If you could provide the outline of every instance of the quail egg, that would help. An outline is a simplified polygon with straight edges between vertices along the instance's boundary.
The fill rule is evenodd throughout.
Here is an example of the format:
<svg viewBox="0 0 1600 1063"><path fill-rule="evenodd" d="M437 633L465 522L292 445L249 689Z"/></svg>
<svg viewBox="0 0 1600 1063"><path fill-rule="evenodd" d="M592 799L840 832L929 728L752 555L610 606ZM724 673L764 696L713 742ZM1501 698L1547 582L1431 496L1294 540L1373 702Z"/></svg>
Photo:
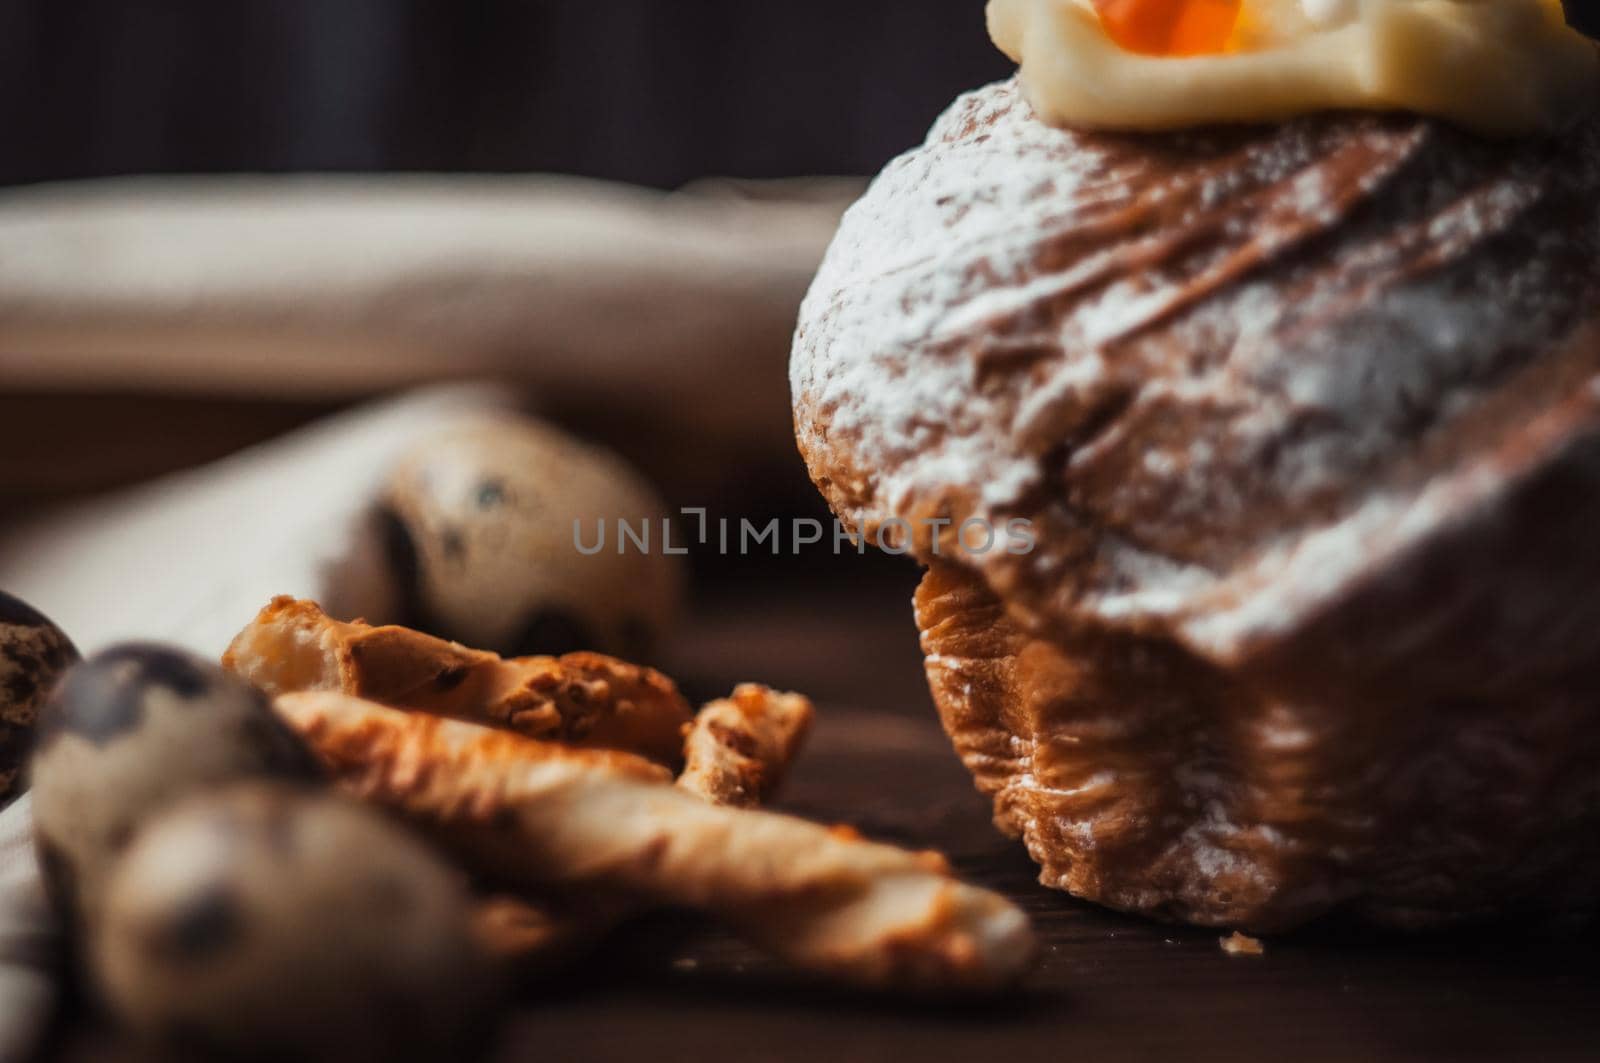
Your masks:
<svg viewBox="0 0 1600 1063"><path fill-rule="evenodd" d="M391 564L403 598L396 621L437 635L510 656L596 650L637 660L650 658L674 620L683 581L683 540L669 538L664 505L639 475L614 456L531 419L501 415L460 423L418 443L398 464L387 483L381 516Z"/></svg>
<svg viewBox="0 0 1600 1063"><path fill-rule="evenodd" d="M156 1045L218 1059L371 1061L462 1058L487 1040L489 1012L498 1001L495 967L471 939L468 897L460 877L417 840L368 809L339 799L254 781L183 803L157 819L119 861L109 883L104 914L92 950L99 986L124 1024Z"/></svg>
<svg viewBox="0 0 1600 1063"><path fill-rule="evenodd" d="M79 658L73 643L48 619L18 599L0 591L0 808L7 804L22 789L22 774L32 743L39 707L66 668Z"/></svg>
<svg viewBox="0 0 1600 1063"><path fill-rule="evenodd" d="M212 663L157 645L127 644L102 652L71 668L41 708L31 769L35 836L46 884L63 915L92 922L111 862L152 814L189 792L253 776L277 776L313 781L321 776L313 757L272 710L264 694Z"/></svg>

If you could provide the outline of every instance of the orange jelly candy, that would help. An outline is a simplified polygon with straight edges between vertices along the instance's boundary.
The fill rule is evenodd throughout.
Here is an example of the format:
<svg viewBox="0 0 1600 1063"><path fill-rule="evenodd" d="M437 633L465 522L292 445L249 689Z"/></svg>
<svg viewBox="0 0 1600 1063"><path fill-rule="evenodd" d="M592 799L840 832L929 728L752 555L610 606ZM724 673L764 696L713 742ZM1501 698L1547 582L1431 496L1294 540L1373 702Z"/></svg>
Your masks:
<svg viewBox="0 0 1600 1063"><path fill-rule="evenodd" d="M1151 56L1176 57L1219 53L1223 51L1239 18L1242 0L1093 0L1094 6L1109 36L1120 46L1130 51Z"/></svg>

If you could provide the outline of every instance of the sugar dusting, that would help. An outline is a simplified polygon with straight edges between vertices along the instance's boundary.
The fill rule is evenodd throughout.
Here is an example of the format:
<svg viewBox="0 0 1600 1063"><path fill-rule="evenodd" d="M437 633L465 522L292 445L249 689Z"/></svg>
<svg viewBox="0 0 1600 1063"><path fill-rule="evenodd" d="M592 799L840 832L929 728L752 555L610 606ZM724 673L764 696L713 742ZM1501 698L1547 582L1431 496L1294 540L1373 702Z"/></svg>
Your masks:
<svg viewBox="0 0 1600 1063"><path fill-rule="evenodd" d="M1165 623L1203 654L1225 656L1327 603L1382 552L1407 549L1473 505L1492 505L1496 487L1451 474L1448 487L1385 484L1385 469L1472 408L1519 362L1571 329L1576 308L1561 263L1600 262L1600 208L1575 230L1527 225L1555 178L1538 152L1512 152L1492 170L1453 157L1427 125L1383 134L1386 154L1360 156L1316 121L1224 151L1199 182L1151 174L1138 151L1106 150L1036 121L1010 82L962 97L935 126L925 146L893 162L848 215L803 308L791 369L802 449L841 449L871 478L847 519L869 526L948 496L950 488L977 488L974 516L997 522L1028 512L1023 502L1057 476L1076 501L1078 481L1097 485L1087 518L1121 524L1100 536L1072 610L1114 626ZM1185 442L1125 456L1169 410L1199 419ZM988 566L1034 566L1005 585L1046 587L1061 559L1045 551L1033 558L989 558ZM1491 240L1523 242L1516 264L1497 258L1487 278L1454 268ZM1558 178L1578 188L1600 188L1600 149ZM1187 521L1204 530L1173 545L1173 529ZM1430 180L1408 179L1425 158ZM1365 206L1387 196L1381 218Z"/></svg>
<svg viewBox="0 0 1600 1063"><path fill-rule="evenodd" d="M1589 897L1597 879L1484 858L1487 853L1590 851L1595 809L1593 698L1533 688L1501 665L1596 678L1600 606L1586 606L1597 570L1582 532L1600 494L1600 352L1577 330L1600 314L1600 134L1592 127L1558 149L1483 143L1407 119L1318 119L1256 134L1139 139L1082 137L1034 123L1008 84L959 100L922 149L893 164L849 217L804 309L792 370L801 447L842 516L866 525L951 503L963 515L1049 521L1034 555L984 559L966 586L983 577L1019 622L1066 620L1019 653L1013 629L985 638L993 614L954 601L949 615L919 611L933 688L963 759L1043 867L1042 881L1116 907L1228 926L1282 927L1339 906L1403 923L1476 912L1488 896L1527 897L1557 879ZM1509 500L1555 466L1554 560L1528 547L1530 508ZM1574 463L1560 455L1584 437L1596 444ZM1289 648L1264 670L1251 651ZM1574 809L1551 837L1549 807Z"/></svg>
<svg viewBox="0 0 1600 1063"><path fill-rule="evenodd" d="M876 513L854 515L867 522L889 518L912 498L949 483L999 485L986 496L995 507L1007 505L1039 480L1039 454L1007 453L987 440L982 426L1010 413L978 387L975 360L955 352L923 357L984 326L994 315L1023 309L1075 282L1073 275L1028 277L1042 192L1088 180L1093 174L1063 167L1046 154L1017 153L1016 123L1005 120L1015 103L1015 89L1010 88L987 102L981 95L964 98L935 126L927 147L891 162L866 198L849 211L803 308L791 373L791 387L825 417L834 442L849 440L867 466L880 470ZM936 150L954 124L982 131L943 151ZM1098 376L1078 369L1066 388L1092 388ZM1054 336L1009 337L1017 345L1053 343Z"/></svg>

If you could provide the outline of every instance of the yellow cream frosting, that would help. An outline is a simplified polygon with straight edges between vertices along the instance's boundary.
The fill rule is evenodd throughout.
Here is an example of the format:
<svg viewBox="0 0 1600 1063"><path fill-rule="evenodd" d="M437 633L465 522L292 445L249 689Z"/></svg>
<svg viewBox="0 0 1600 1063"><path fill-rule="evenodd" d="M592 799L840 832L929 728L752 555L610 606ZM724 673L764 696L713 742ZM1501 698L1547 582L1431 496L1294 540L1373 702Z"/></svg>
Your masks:
<svg viewBox="0 0 1600 1063"><path fill-rule="evenodd" d="M1488 136L1535 135L1557 132L1581 118L1600 100L1600 46L1567 26L1559 0L1245 0L1239 24L1226 48L1214 56L1158 57L1126 52L1106 34L1090 0L990 0L987 17L994 42L1019 65L1022 86L1039 117L1054 124L1085 128L1160 130L1207 124L1276 121L1326 109L1406 110L1445 119Z"/></svg>

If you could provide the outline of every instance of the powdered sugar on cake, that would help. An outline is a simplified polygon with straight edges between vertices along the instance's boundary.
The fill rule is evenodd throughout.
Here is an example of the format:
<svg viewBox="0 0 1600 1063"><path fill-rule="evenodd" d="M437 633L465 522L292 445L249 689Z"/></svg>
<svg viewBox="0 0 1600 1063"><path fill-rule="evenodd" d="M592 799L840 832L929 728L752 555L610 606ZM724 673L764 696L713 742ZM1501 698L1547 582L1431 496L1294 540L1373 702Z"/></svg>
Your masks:
<svg viewBox="0 0 1600 1063"><path fill-rule="evenodd" d="M997 825L1028 845L1045 883L1117 908L1226 927L1279 930L1335 910L1411 927L1476 916L1514 902L1587 907L1600 900L1600 782L1591 767L1600 756L1600 557L1592 537L1600 516L1600 126L1553 141L1488 142L1406 115L1320 115L1273 127L1137 137L1060 131L1036 122L1010 83L959 100L920 149L893 164L847 218L804 309L792 364L798 440L818 484L840 515L864 528L930 516L1033 521L1038 548L1024 556L917 552L930 566L915 599L931 692L958 753L994 806Z"/></svg>
<svg viewBox="0 0 1600 1063"><path fill-rule="evenodd" d="M1228 660L1311 616L1418 544L1494 504L1514 481L1474 467L1481 456L1508 445L1528 410L1495 411L1494 394L1531 373L1581 325L1600 261L1600 210L1553 227L1549 214L1597 201L1600 155L1592 128L1564 148L1500 150L1428 121L1368 116L1304 120L1271 130L1200 131L1158 138L1079 134L1040 124L1009 81L961 98L935 126L926 144L891 164L847 217L803 308L791 370L800 443L823 490L845 518L868 530L890 518L943 510L1000 523L1015 516L1069 529L1026 558L992 554L971 559L1024 615L1147 629L1158 622L1203 655Z"/></svg>

